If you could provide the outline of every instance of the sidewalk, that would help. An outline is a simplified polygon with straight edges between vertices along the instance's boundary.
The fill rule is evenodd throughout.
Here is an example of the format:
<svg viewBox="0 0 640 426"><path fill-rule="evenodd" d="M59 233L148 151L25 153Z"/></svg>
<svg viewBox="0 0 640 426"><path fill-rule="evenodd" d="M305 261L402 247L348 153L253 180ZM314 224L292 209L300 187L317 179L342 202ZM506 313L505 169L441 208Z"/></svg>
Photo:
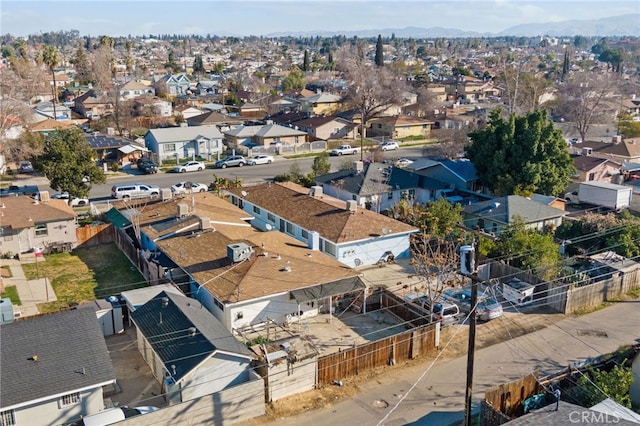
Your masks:
<svg viewBox="0 0 640 426"><path fill-rule="evenodd" d="M48 279L46 278L41 278L34 280L27 280L19 260L2 260L2 267L8 267L13 277L3 279L5 287L15 286L22 305L14 306L14 314L19 313L19 317L24 317L33 316L39 314L37 303L51 302L56 301L57 297Z"/></svg>

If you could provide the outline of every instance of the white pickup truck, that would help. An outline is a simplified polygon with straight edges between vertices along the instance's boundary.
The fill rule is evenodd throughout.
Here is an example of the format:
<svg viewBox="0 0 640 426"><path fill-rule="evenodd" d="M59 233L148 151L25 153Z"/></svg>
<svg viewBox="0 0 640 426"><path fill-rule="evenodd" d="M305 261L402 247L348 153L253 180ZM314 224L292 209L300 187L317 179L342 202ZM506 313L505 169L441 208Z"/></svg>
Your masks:
<svg viewBox="0 0 640 426"><path fill-rule="evenodd" d="M354 147L350 145L340 145L340 146L332 150L331 149L330 155L332 156L353 155L360 153L360 148L358 147Z"/></svg>

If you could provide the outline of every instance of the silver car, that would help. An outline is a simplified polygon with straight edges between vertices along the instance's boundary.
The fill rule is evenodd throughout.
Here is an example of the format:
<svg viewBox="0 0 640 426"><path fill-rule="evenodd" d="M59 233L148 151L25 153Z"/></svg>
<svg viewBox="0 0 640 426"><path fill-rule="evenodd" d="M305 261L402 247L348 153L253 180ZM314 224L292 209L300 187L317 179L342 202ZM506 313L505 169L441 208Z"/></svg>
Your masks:
<svg viewBox="0 0 640 426"><path fill-rule="evenodd" d="M483 295L478 295L477 301L476 316L479 320L486 321L501 317L503 314L503 309L501 304L494 298ZM466 289L465 290L455 289L448 289L443 292L443 298L444 298L458 305L463 312L468 313L471 309L471 291Z"/></svg>

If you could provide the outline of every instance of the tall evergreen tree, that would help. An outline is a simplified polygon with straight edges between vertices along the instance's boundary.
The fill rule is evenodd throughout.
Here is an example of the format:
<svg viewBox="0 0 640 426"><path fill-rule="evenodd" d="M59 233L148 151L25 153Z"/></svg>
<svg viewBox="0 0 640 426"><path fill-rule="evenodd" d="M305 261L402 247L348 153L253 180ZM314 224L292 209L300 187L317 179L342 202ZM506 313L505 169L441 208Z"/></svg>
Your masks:
<svg viewBox="0 0 640 426"><path fill-rule="evenodd" d="M375 65L379 67L383 67L384 65L383 51L383 47L381 35L378 35L377 44L376 42L375 61Z"/></svg>
<svg viewBox="0 0 640 426"><path fill-rule="evenodd" d="M309 57L308 50L305 49L304 54L303 64L302 67L302 71L306 72L309 71Z"/></svg>
<svg viewBox="0 0 640 426"><path fill-rule="evenodd" d="M563 82L565 78L565 77L569 71L569 65L570 67L569 60L568 50L565 50L563 64L561 79Z"/></svg>

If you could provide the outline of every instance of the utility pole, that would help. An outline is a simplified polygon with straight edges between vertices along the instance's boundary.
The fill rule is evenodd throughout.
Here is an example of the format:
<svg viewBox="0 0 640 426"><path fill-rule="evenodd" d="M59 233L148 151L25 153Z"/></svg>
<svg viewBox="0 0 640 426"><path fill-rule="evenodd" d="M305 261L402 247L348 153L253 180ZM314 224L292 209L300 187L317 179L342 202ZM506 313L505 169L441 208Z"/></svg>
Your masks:
<svg viewBox="0 0 640 426"><path fill-rule="evenodd" d="M464 264L462 270L468 273L472 281L470 306L471 306L469 326L467 369L465 400L465 407L464 426L471 426L472 387L473 383L474 355L475 349L475 339L477 319L476 320L478 281L480 281L477 275L477 267L479 255L478 244L478 237L474 236L472 245L473 253L466 253L467 258L462 260L467 262L466 269ZM471 262L470 256L473 256L473 262Z"/></svg>

